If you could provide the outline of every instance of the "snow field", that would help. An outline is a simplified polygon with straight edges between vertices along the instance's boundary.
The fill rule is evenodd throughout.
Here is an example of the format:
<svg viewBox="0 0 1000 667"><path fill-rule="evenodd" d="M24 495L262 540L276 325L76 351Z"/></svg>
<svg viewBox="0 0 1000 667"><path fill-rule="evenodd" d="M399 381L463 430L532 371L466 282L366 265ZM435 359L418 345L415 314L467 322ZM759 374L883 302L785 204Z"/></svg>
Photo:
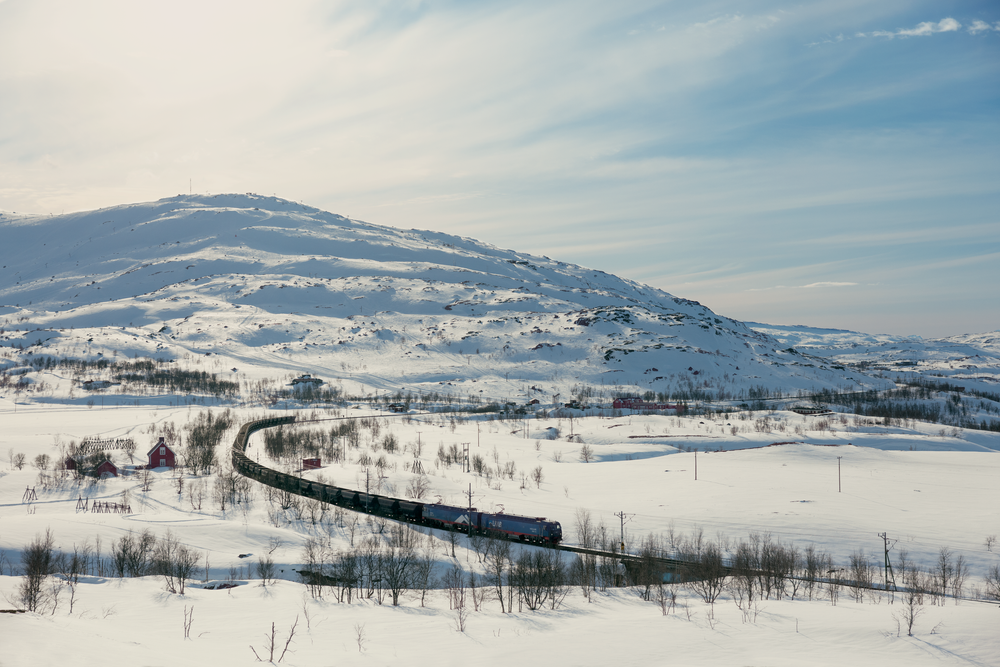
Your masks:
<svg viewBox="0 0 1000 667"><path fill-rule="evenodd" d="M307 537L322 538L335 550L349 547L349 535L328 516L316 525L287 511L278 517L259 489L251 505L220 511L210 496L211 480L186 476L184 493L178 497L174 472L158 471L149 493L143 493L135 476L43 491L29 462L40 453L56 455L55 443L91 436L136 438L140 457L154 438L149 425L184 424L203 408L152 407L78 408L32 404L5 411L0 451L0 545L8 562L0 582L5 600L13 600L20 578L10 574L22 547L50 527L60 550L101 539L105 556L121 534L148 528L160 538L168 531L209 559L209 580L225 580L233 572L243 585L227 591L202 590L194 581L183 596L166 593L161 578L82 580L70 615L65 591L55 614L0 616L5 646L0 664L109 664L159 664L255 663L250 644L261 653L273 620L279 645L299 615L294 645L282 664L466 664L471 658L484 665L557 659L564 664L799 664L1000 664L995 605L966 601L924 607L912 637L897 636L898 600L856 603L844 591L835 607L829 599L762 602L755 620L749 623L725 594L712 608L681 586L676 609L669 616L628 589L594 593L591 604L574 588L559 609L503 615L494 600L470 615L465 633L459 633L445 592L433 592L425 609L411 592L398 609L357 600L350 605L312 600L295 575ZM403 469L419 436L431 497L460 505L471 483L476 506L561 520L568 542L575 542L575 512L585 510L615 534L620 528L617 512L629 514L626 540L632 547L648 533L690 535L701 529L707 539L743 540L750 531L769 532L775 540L802 548L812 543L843 566L853 550L862 549L880 563L883 531L924 568L932 567L942 546L963 557L970 566L969 593L999 556L984 547L985 536L1000 532L996 434L967 432L963 439L943 437L932 430L869 429L865 432L731 433L723 422L656 416L573 419L572 434L595 451L594 462L579 461L580 442L569 442L570 420L451 422L448 415L414 415L411 422L387 420L377 440L364 430L360 449L348 449L348 463L328 465L318 473L337 485L363 488L364 469L354 462L362 450L388 459L384 484L401 497L412 475ZM438 447L465 442L492 467L495 457L516 463L518 477L500 482L435 463ZM456 563L466 570L481 568L463 537L453 560L441 533L435 532L438 576ZM246 578L254 561L277 541L274 557L280 580L265 588ZM77 498L116 500L128 491L133 515L76 512ZM387 433L395 434L402 450L391 456L375 449L375 442ZM4 459L10 448L25 452L30 465L13 471ZM201 511L192 510L189 494L198 483L207 487ZM541 466L545 481L521 486L520 475ZM195 607L190 640L183 637L184 607ZM20 503L26 485L38 488L38 502ZM251 455L262 454L262 434L251 438ZM364 626L364 651L358 651L356 626ZM261 411L236 410L238 424ZM790 426L809 419L780 412ZM296 426L329 429L336 421ZM232 441L231 431L219 451L223 457ZM698 448L698 480L694 475L694 448ZM358 536L371 530L362 517ZM340 413L361 416L368 412L349 409ZM837 490L838 456L842 491Z"/></svg>

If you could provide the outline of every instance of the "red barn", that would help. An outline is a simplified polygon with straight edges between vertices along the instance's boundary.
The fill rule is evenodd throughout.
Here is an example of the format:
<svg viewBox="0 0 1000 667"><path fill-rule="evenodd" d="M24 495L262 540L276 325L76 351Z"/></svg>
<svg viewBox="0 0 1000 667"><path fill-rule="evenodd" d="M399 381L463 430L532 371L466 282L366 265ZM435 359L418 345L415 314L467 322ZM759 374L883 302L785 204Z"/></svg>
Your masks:
<svg viewBox="0 0 1000 667"><path fill-rule="evenodd" d="M165 442L163 437L160 437L158 442L147 454L149 468L166 467L172 468L176 466L176 457L174 451Z"/></svg>
<svg viewBox="0 0 1000 667"><path fill-rule="evenodd" d="M106 460L97 467L97 476L100 477L111 476L118 477L118 469L110 460Z"/></svg>

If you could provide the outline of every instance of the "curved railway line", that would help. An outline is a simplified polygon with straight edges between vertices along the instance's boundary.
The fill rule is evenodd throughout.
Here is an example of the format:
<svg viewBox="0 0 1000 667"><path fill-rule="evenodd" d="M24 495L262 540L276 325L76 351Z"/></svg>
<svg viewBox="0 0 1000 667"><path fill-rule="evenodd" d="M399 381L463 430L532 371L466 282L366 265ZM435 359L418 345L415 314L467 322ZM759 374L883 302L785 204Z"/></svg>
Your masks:
<svg viewBox="0 0 1000 667"><path fill-rule="evenodd" d="M298 477L269 468L250 459L245 453L251 434L261 430L310 421L328 421L324 420L298 420L294 415L255 420L243 424L236 436L232 449L232 464L236 471L263 484L291 493L349 509L356 512L386 517L400 522L415 523L445 530L460 528L458 524L445 525L423 519L418 507L423 508L424 503L338 487ZM619 560L627 567L634 563L639 563L650 558L624 553L560 544L558 539L552 541L539 536L533 538L529 535L520 537L522 541L567 552ZM679 573L688 571L694 564L684 560L656 557L655 561L661 564L661 568Z"/></svg>
<svg viewBox="0 0 1000 667"><path fill-rule="evenodd" d="M245 452L251 434L260 430L298 423L339 420L344 418L301 420L292 415L254 420L243 424L236 436L232 449L232 465L238 472L263 484L298 495L359 512L384 517L401 522L414 523L444 530L467 530L468 526L453 522L444 523L422 516L421 511L426 505L418 501L388 497L334 486L294 476L263 466L246 456ZM631 575L639 568L644 569L647 582L653 570L657 578L669 572L673 581L700 579L705 575L718 579L736 574L770 576L775 573L752 571L737 572L735 568L718 561L712 562L710 574L700 562L647 554L640 555L560 544L561 530L554 540L545 539L540 535L527 535L507 530L506 536L544 547L577 554L617 560ZM876 590L885 590L881 584L874 583L860 587ZM806 580L785 572L784 579ZM484 529L478 533L495 535L496 531ZM816 578L816 583L831 583L827 578ZM857 586L854 582L841 580L839 584ZM985 602L979 598L962 597L967 600ZM482 514L489 517L507 516ZM656 563L652 570L649 563Z"/></svg>

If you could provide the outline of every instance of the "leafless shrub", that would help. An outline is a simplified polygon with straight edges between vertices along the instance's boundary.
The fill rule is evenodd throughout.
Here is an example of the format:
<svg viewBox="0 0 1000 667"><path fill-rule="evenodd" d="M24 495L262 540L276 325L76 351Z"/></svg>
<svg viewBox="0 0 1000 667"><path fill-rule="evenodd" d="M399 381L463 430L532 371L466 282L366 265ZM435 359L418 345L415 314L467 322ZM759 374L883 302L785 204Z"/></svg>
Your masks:
<svg viewBox="0 0 1000 667"><path fill-rule="evenodd" d="M364 652L367 641L364 624L356 623L354 626L355 636L356 642L358 646L359 652Z"/></svg>
<svg viewBox="0 0 1000 667"><path fill-rule="evenodd" d="M268 657L266 661L271 663L280 663L286 655L293 640L295 634L298 621L298 615L291 627L289 635L286 641L283 649L276 662L274 656L277 646L275 624L273 621L269 635L265 635L265 642L264 649L267 653ZM258 662L265 661L256 651L253 646L250 647Z"/></svg>
<svg viewBox="0 0 1000 667"><path fill-rule="evenodd" d="M184 610L184 620L183 624L184 636L185 639L190 639L190 632L193 621L193 604L189 612L187 605L185 605Z"/></svg>

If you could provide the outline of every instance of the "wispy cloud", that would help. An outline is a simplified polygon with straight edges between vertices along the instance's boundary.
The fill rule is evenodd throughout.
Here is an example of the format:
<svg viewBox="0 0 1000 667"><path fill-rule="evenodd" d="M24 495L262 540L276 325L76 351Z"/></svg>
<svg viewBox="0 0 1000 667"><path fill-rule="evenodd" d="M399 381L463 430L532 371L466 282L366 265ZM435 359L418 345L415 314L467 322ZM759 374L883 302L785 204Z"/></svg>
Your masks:
<svg viewBox="0 0 1000 667"><path fill-rule="evenodd" d="M912 28L893 31L888 31L880 30L867 33L860 32L855 35L858 37L885 37L891 39L897 37L929 36L936 33L953 32L960 30L962 26L958 21L952 18L945 18L936 23L932 22L923 22Z"/></svg>
<svg viewBox="0 0 1000 667"><path fill-rule="evenodd" d="M856 286L860 283L852 282L821 281L803 285L793 286L779 285L763 288L750 288L745 291L754 292L787 289L810 289L828 287L847 287Z"/></svg>
<svg viewBox="0 0 1000 667"><path fill-rule="evenodd" d="M982 20L975 20L968 28L968 32L972 34L976 34L989 31L996 31L1000 32L1000 21L999 21L992 25Z"/></svg>

